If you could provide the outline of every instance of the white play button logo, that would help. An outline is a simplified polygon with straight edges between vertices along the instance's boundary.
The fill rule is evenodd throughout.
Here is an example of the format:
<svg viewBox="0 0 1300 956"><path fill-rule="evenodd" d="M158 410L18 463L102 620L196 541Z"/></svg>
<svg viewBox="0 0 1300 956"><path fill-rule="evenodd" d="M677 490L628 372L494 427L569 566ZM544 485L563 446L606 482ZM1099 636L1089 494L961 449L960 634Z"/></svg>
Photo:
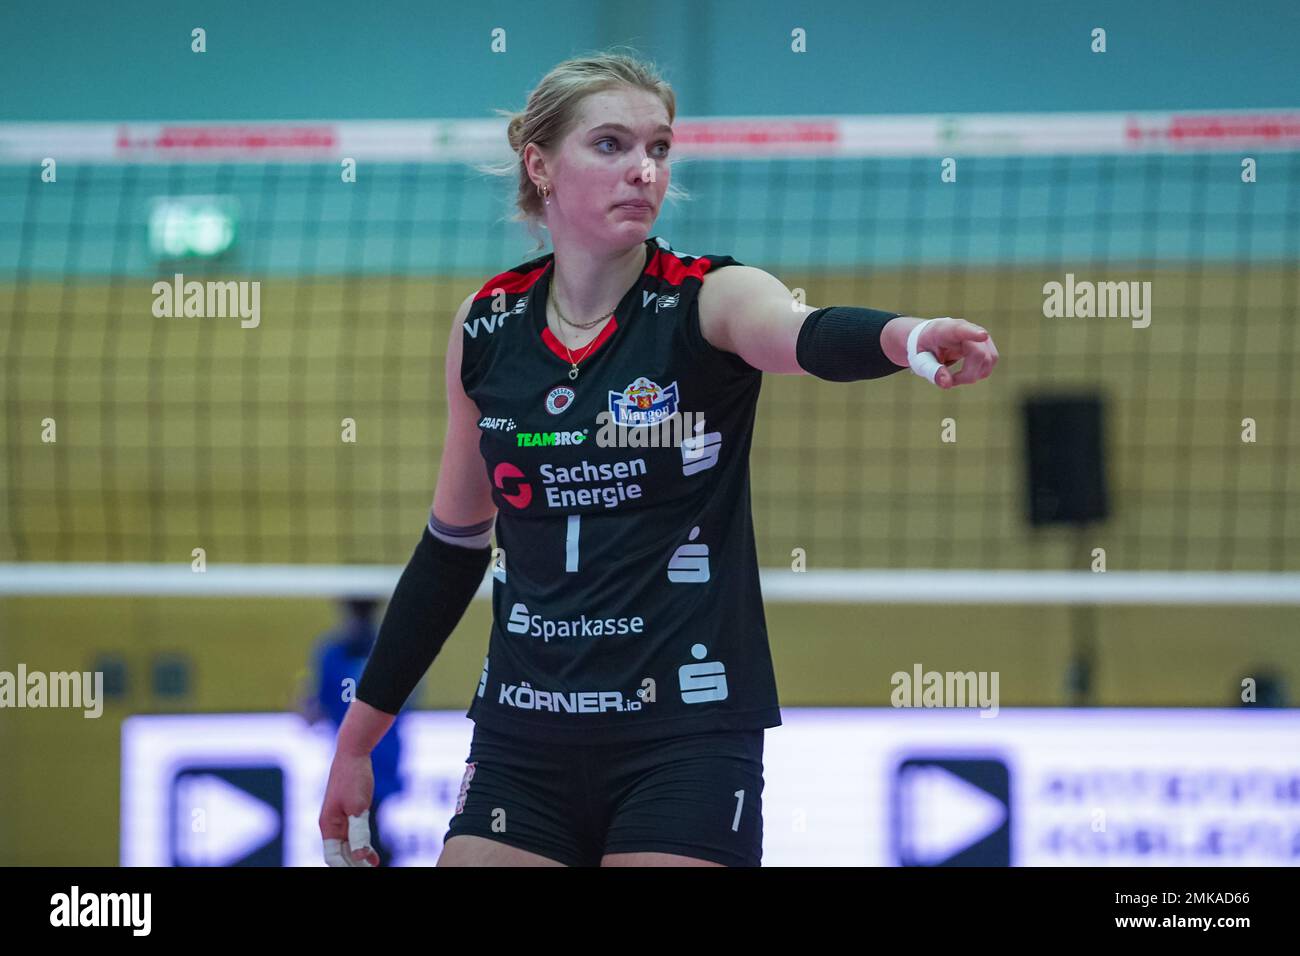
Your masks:
<svg viewBox="0 0 1300 956"><path fill-rule="evenodd" d="M273 806L215 774L185 774L176 781L175 847L176 863L182 866L228 866L242 859L275 838L281 827L280 815Z"/></svg>
<svg viewBox="0 0 1300 956"><path fill-rule="evenodd" d="M900 862L906 865L935 865L944 863L990 838L1000 837L999 842L1006 842L1005 826L1008 820L1006 768L995 760L908 760L900 767L896 784L897 832ZM993 860L1004 865L1010 860Z"/></svg>

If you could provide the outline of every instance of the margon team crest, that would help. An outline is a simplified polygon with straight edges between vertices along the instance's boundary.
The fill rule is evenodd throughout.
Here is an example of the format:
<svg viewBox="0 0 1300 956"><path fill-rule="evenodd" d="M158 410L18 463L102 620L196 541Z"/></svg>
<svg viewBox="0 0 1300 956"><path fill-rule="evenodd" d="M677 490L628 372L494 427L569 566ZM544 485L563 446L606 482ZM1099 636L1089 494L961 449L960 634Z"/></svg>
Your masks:
<svg viewBox="0 0 1300 956"><path fill-rule="evenodd" d="M609 408L613 425L636 428L654 425L677 412L679 398L677 381L664 388L644 376L640 376L620 392L609 391Z"/></svg>

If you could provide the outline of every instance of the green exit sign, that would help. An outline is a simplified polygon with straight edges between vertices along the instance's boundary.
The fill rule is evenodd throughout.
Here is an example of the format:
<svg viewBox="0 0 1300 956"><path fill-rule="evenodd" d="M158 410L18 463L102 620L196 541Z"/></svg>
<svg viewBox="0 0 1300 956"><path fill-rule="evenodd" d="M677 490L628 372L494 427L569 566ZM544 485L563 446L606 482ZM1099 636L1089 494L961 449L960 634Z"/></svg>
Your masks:
<svg viewBox="0 0 1300 956"><path fill-rule="evenodd" d="M236 241L238 218L238 206L233 198L214 196L190 196L186 197L168 197L155 199L149 216L149 244L155 257L163 259L205 257L215 257L227 251Z"/></svg>

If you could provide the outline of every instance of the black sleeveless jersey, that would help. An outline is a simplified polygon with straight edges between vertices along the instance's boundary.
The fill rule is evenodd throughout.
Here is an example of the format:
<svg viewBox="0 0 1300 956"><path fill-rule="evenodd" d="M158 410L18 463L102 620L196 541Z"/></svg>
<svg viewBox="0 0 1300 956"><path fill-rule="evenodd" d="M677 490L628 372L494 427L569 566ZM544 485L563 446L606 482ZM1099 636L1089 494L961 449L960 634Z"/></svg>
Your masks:
<svg viewBox="0 0 1300 956"><path fill-rule="evenodd" d="M737 356L708 344L700 331L697 296L707 271L739 263L727 255L693 256L676 252L660 237L646 239L644 269L596 340L576 351L579 375L544 319L554 254L531 260L491 279L480 289L464 322L461 382L480 412L480 447L497 506L492 625L487 659L467 716L493 729L542 740L608 742L720 730L770 728L781 722L764 614L752 522L748 462L762 373Z"/></svg>

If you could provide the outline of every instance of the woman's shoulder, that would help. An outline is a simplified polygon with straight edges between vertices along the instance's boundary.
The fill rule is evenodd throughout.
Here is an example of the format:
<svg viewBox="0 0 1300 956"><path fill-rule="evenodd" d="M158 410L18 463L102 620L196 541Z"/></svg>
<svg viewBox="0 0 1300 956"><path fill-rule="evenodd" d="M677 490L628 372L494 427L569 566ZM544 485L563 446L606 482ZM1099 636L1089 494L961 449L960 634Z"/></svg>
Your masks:
<svg viewBox="0 0 1300 956"><path fill-rule="evenodd" d="M526 291L536 281L552 260L554 253L548 252L498 272L480 283L473 296L475 300L503 292L508 293Z"/></svg>
<svg viewBox="0 0 1300 956"><path fill-rule="evenodd" d="M653 236L652 240L663 257L671 257L667 260L674 264L668 269L660 268L660 274L671 273L667 278L680 282L688 278L693 278L703 282L706 276L720 270L726 266L737 266L742 265L739 259L728 254L715 252L685 251L674 248L667 240L660 236Z"/></svg>

